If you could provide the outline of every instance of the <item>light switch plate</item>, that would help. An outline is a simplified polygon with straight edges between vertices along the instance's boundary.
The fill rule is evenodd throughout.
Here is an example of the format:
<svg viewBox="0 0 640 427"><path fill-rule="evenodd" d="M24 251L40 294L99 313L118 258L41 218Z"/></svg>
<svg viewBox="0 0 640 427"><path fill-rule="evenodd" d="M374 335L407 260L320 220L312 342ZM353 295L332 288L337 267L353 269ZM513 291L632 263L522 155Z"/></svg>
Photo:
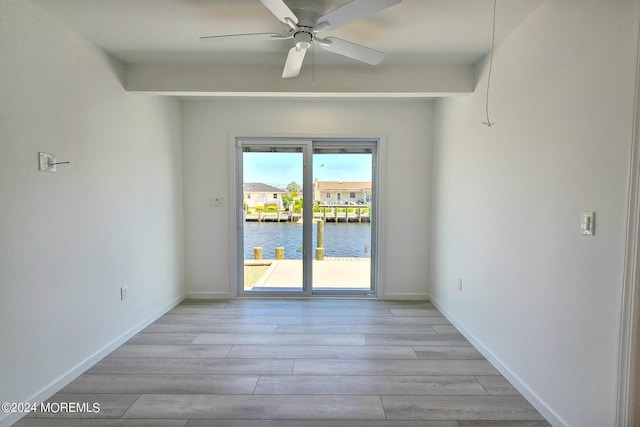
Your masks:
<svg viewBox="0 0 640 427"><path fill-rule="evenodd" d="M581 213L581 233L584 235L595 235L595 212L591 211L586 211Z"/></svg>
<svg viewBox="0 0 640 427"><path fill-rule="evenodd" d="M47 172L56 172L56 165L53 163L56 163L55 156L54 154L39 152L39 170Z"/></svg>

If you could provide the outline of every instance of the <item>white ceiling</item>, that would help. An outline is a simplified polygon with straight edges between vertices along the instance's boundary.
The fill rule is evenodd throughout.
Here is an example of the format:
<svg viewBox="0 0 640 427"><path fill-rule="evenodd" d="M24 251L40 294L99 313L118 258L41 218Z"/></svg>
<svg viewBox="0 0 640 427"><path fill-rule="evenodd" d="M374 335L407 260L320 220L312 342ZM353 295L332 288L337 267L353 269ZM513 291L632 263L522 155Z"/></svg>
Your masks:
<svg viewBox="0 0 640 427"><path fill-rule="evenodd" d="M30 0L76 31L86 39L128 64L251 64L257 66L284 62L292 41L199 40L199 36L259 32L277 32L285 34L288 28L276 19L258 0ZM323 37L331 35L383 51L388 55L383 64L421 64L430 63L474 64L490 49L493 0L403 0L400 4L335 30L322 33ZM541 4L544 0L498 0L496 33L498 42L512 31ZM351 60L316 49L318 64L348 65ZM346 0L317 0L327 11L344 4ZM290 4L294 0L284 0Z"/></svg>

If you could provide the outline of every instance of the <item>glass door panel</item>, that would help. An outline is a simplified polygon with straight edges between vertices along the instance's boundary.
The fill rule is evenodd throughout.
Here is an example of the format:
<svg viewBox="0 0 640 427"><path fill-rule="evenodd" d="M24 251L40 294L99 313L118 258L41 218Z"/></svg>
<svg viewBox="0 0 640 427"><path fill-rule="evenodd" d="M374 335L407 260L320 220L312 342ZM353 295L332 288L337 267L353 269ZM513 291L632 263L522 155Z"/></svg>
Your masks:
<svg viewBox="0 0 640 427"><path fill-rule="evenodd" d="M238 141L236 164L239 172L237 176L237 258L238 296L254 296L333 294L355 295L376 293L376 190L377 141L265 141L249 139Z"/></svg>
<svg viewBox="0 0 640 427"><path fill-rule="evenodd" d="M252 145L242 148L242 230L243 264L242 272L243 286L241 293L249 294L264 292L302 292L304 279L303 252L303 171L304 151L302 147L289 146L283 147L273 147L261 145Z"/></svg>
<svg viewBox="0 0 640 427"><path fill-rule="evenodd" d="M344 147L339 149L335 147L323 149L314 147L313 164L313 223L313 249L312 288L314 292L333 293L370 293L372 289L372 223L373 165L374 157L372 149L363 149L359 146L351 147L346 143Z"/></svg>

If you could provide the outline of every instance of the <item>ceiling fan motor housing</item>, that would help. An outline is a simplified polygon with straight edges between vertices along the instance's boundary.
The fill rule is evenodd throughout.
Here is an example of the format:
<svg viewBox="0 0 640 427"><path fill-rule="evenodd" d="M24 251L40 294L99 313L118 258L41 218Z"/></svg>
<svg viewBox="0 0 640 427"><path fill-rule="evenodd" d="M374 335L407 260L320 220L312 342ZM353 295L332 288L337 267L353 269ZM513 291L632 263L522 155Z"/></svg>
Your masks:
<svg viewBox="0 0 640 427"><path fill-rule="evenodd" d="M298 31L294 32L293 37L294 41L296 42L296 46L300 49L308 49L311 45L312 40L313 42L313 34L305 29L299 29Z"/></svg>
<svg viewBox="0 0 640 427"><path fill-rule="evenodd" d="M298 20L297 24L300 27L305 27L312 28L320 17L326 12L321 1L320 3L315 0L292 0L287 2L290 8L295 14Z"/></svg>

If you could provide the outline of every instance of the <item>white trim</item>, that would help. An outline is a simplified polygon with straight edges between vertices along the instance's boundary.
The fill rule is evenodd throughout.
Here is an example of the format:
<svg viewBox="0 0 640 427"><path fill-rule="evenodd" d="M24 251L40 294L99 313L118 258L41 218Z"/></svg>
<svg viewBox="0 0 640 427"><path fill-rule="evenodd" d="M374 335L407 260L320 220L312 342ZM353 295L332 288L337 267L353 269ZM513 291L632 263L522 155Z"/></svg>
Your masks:
<svg viewBox="0 0 640 427"><path fill-rule="evenodd" d="M387 234L387 204L381 202L387 199L386 173L387 157L387 137L385 133L381 133L378 138L378 144L376 150L377 169L375 172L376 183L371 196L375 213L376 232L375 253L375 262L373 266L374 270L371 274L375 274L376 280L374 292L377 298L386 299L394 299L385 295L384 290L385 283L386 251L386 247L384 239Z"/></svg>
<svg viewBox="0 0 640 427"><path fill-rule="evenodd" d="M185 299L231 299L235 298L235 295L224 292L215 292L204 291L200 292L188 292Z"/></svg>
<svg viewBox="0 0 640 427"><path fill-rule="evenodd" d="M529 401L552 426L569 426L566 422L534 392L478 339L454 319L436 300L432 298L431 302L478 351L514 386L523 397Z"/></svg>
<svg viewBox="0 0 640 427"><path fill-rule="evenodd" d="M637 425L640 420L634 420L635 404L640 403L635 395L636 363L637 351L639 344L637 340L640 317L638 302L640 291L640 264L638 260L640 256L640 119L640 29L639 27L637 47L635 101L632 132L632 143L630 155L627 215L627 233L626 240L623 291L621 305L620 336L619 341L618 374L617 404L616 413L616 426L624 426Z"/></svg>
<svg viewBox="0 0 640 427"><path fill-rule="evenodd" d="M229 138L229 187L230 200L228 206L229 224L232 224L233 229L229 234L229 244L228 248L231 248L230 255L230 265L233 266L230 273L229 294L232 299L238 297L238 285L240 270L238 262L238 250L237 246L240 224L236 222L239 214L235 209L240 209L238 199L240 196L237 183L238 179L237 174L242 174L241 163L238 158L237 149L238 151L238 136L230 131Z"/></svg>
<svg viewBox="0 0 640 427"><path fill-rule="evenodd" d="M389 294L381 294L380 297L381 300L417 300L422 301L431 300L430 294L426 293L391 293Z"/></svg>
<svg viewBox="0 0 640 427"><path fill-rule="evenodd" d="M362 99L366 100L371 99L424 99L429 100L446 97L466 97L474 93L473 91L451 92L288 92L245 92L231 91L227 92L215 91L206 92L198 91L185 91L175 90L171 91L153 90L127 90L128 93L135 94L139 94L188 98L216 97L229 98L288 98L295 99L304 98L315 99L319 98L354 99Z"/></svg>
<svg viewBox="0 0 640 427"><path fill-rule="evenodd" d="M49 384L29 398L25 401L32 402L42 402L50 398L106 356L123 344L184 300L185 296L181 295L164 306L146 319L131 328L119 337L109 343ZM27 414L25 413L10 413L0 420L0 427L8 427L15 423Z"/></svg>

